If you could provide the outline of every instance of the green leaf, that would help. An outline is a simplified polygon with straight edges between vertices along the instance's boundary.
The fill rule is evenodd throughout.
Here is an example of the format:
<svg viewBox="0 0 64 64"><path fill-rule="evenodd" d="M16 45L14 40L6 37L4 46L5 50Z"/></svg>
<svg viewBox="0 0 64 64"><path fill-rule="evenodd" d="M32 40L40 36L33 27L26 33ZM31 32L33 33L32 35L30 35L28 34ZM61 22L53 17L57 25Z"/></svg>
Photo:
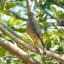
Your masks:
<svg viewBox="0 0 64 64"><path fill-rule="evenodd" d="M62 10L61 10L57 11L58 16L59 15L62 15L63 14Z"/></svg>
<svg viewBox="0 0 64 64"><path fill-rule="evenodd" d="M13 7L17 5L16 3L11 2L7 2L6 5L6 9L8 10Z"/></svg>
<svg viewBox="0 0 64 64"><path fill-rule="evenodd" d="M17 62L14 64L25 64L25 62L23 60L19 59L15 61Z"/></svg>
<svg viewBox="0 0 64 64"><path fill-rule="evenodd" d="M10 16L12 16L9 11L5 10L1 10L0 8L0 13Z"/></svg>
<svg viewBox="0 0 64 64"><path fill-rule="evenodd" d="M58 48L59 53L62 53L63 51L63 47L62 46Z"/></svg>
<svg viewBox="0 0 64 64"><path fill-rule="evenodd" d="M49 40L46 44L46 49L49 50L51 46L51 42Z"/></svg>
<svg viewBox="0 0 64 64"><path fill-rule="evenodd" d="M4 9L3 8L3 4L1 2L0 4L0 10Z"/></svg>
<svg viewBox="0 0 64 64"><path fill-rule="evenodd" d="M44 41L48 41L50 37L50 34L47 32L45 32L43 36L44 40Z"/></svg>
<svg viewBox="0 0 64 64"><path fill-rule="evenodd" d="M50 7L52 11L56 13L56 11L57 11L55 7L51 5Z"/></svg>
<svg viewBox="0 0 64 64"><path fill-rule="evenodd" d="M0 56L4 55L6 51L3 47L0 46Z"/></svg>
<svg viewBox="0 0 64 64"><path fill-rule="evenodd" d="M4 64L3 63L0 59L0 64Z"/></svg>
<svg viewBox="0 0 64 64"><path fill-rule="evenodd" d="M18 27L23 24L23 21L19 19L14 18L16 17L11 17L9 21L7 22L9 26L12 26L17 25L17 27Z"/></svg>

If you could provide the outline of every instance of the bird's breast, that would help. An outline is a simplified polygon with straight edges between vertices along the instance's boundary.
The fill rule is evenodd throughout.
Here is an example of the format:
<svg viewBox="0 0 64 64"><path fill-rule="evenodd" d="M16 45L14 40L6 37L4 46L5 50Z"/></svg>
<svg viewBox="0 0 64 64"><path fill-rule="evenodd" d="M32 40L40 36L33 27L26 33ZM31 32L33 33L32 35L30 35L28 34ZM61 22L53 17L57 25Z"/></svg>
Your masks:
<svg viewBox="0 0 64 64"><path fill-rule="evenodd" d="M36 43L41 42L39 38L36 34L35 31L34 31L32 26L28 26L27 31L29 35L35 42Z"/></svg>

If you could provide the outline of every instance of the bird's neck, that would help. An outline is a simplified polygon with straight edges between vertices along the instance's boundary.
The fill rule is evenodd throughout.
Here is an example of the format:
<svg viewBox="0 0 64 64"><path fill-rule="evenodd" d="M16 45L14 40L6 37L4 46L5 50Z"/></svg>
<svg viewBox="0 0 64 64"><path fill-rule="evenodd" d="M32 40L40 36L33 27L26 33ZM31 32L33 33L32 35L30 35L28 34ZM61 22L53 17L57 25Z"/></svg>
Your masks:
<svg viewBox="0 0 64 64"><path fill-rule="evenodd" d="M33 19L34 14L31 12L29 12L28 14L28 18L31 22Z"/></svg>

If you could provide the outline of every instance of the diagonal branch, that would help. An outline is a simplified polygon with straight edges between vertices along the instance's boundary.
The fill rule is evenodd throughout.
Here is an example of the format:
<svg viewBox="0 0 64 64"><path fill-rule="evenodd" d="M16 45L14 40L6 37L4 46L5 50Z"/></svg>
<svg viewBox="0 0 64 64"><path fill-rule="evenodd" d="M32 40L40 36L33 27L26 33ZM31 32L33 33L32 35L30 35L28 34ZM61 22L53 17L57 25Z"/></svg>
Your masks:
<svg viewBox="0 0 64 64"><path fill-rule="evenodd" d="M2 38L0 38L0 45L6 49L14 54L25 61L27 64L40 64L40 63L36 61L36 60L32 58L24 51L12 43ZM26 59L27 59L27 60L26 61Z"/></svg>
<svg viewBox="0 0 64 64"><path fill-rule="evenodd" d="M27 42L20 39L14 35L6 29L4 27L0 22L0 30L2 31L7 35L14 41L18 44L19 44L31 50L32 51L37 52L39 52L35 50L37 49L35 49L28 43Z"/></svg>
<svg viewBox="0 0 64 64"><path fill-rule="evenodd" d="M31 46L29 46L31 45L26 42L22 40L21 40L18 38L5 28L3 27L5 26L0 24L0 30L2 31L7 35L14 41L18 44L20 44L24 46L26 48L32 51L33 52L37 53L38 54L43 55L43 50L41 52ZM64 57L58 54L45 50L44 51L45 51L47 56L50 56L55 58L56 59L60 60L64 62Z"/></svg>

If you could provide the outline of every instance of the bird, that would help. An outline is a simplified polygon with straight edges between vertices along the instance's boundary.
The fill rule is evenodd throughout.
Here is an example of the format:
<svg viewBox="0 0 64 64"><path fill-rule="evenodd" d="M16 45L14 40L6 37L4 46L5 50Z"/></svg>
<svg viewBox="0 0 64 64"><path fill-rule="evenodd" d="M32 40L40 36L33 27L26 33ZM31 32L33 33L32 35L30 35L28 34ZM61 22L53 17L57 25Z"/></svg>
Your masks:
<svg viewBox="0 0 64 64"><path fill-rule="evenodd" d="M26 25L27 29L27 32L28 34L33 40L32 44L34 47L38 44L40 44L40 47L43 48L44 48L43 37L42 39L43 36L41 35L43 35L40 27L35 17L34 18L34 13L30 12L28 14L28 20Z"/></svg>

